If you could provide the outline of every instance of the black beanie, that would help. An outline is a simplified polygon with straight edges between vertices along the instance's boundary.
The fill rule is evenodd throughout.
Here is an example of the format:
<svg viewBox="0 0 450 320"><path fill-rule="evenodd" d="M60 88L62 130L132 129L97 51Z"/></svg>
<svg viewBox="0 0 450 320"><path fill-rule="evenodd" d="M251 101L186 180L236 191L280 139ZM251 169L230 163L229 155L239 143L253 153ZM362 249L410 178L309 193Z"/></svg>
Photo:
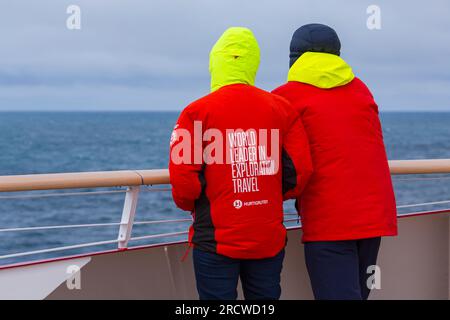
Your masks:
<svg viewBox="0 0 450 320"><path fill-rule="evenodd" d="M308 24L301 27L294 32L290 45L290 68L302 54L306 52L322 52L336 55L340 55L341 44L338 36L334 29L328 26L321 24Z"/></svg>

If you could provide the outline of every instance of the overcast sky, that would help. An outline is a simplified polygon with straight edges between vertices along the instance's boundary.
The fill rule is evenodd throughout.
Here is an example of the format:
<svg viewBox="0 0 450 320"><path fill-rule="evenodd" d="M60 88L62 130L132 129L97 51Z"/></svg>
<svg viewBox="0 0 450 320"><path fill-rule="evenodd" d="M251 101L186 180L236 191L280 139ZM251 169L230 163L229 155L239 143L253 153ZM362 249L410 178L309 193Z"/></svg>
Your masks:
<svg viewBox="0 0 450 320"><path fill-rule="evenodd" d="M355 73L371 88L382 110L450 110L450 0L413 1L317 0L141 0L38 0L0 0L0 110L180 110L190 102L209 92L208 56L210 48L225 29L231 26L245 26L252 29L259 41L262 53L261 67L257 79L257 85L269 91L284 82L287 74L289 41L293 31L303 24L314 22L329 24L337 30L342 42L342 56L353 68ZM81 7L81 30L68 30L66 26L67 8L71 3ZM366 9L371 3L381 7L381 30L369 30L366 25L367 16Z"/></svg>

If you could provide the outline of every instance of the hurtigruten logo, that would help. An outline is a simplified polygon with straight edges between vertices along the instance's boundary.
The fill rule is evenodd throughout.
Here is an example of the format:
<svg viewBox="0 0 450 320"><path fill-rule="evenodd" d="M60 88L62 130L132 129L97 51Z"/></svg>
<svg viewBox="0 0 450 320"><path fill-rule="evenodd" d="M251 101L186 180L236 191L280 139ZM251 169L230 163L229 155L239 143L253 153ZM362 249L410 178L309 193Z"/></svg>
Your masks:
<svg viewBox="0 0 450 320"><path fill-rule="evenodd" d="M243 207L264 205L266 205L270 202L267 200L260 200L243 202L240 200L236 200L233 202L233 206L237 209L239 209Z"/></svg>
<svg viewBox="0 0 450 320"><path fill-rule="evenodd" d="M233 202L233 206L237 209L243 208L242 207L243 204L241 200L236 200Z"/></svg>

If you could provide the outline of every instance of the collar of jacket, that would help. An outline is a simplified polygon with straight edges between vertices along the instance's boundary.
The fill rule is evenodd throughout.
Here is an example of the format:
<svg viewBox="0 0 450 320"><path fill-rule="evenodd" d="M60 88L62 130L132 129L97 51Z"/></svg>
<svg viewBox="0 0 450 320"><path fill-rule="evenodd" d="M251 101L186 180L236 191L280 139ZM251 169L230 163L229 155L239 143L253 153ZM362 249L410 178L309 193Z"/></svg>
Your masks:
<svg viewBox="0 0 450 320"><path fill-rule="evenodd" d="M355 77L350 66L340 57L333 54L313 52L307 52L300 56L290 69L288 75L288 81L294 81L309 84L324 89L328 89L345 85L352 81Z"/></svg>
<svg viewBox="0 0 450 320"><path fill-rule="evenodd" d="M256 76L260 61L260 50L256 39L250 29L238 27L234 27L226 30L213 47L210 53L210 59L209 70L211 74L211 92L215 91L227 85L242 83L243 84L254 85Z"/></svg>

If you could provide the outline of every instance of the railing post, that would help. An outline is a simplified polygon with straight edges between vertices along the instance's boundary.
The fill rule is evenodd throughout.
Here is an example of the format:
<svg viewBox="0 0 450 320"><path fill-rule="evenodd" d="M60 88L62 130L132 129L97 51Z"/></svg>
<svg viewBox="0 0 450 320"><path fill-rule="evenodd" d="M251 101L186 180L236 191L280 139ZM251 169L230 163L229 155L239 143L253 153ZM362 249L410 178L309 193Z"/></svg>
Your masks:
<svg viewBox="0 0 450 320"><path fill-rule="evenodd" d="M118 248L123 249L127 248L129 240L130 240L136 211L140 189L140 186L132 186L127 190L125 198L122 216L119 230L118 239Z"/></svg>

